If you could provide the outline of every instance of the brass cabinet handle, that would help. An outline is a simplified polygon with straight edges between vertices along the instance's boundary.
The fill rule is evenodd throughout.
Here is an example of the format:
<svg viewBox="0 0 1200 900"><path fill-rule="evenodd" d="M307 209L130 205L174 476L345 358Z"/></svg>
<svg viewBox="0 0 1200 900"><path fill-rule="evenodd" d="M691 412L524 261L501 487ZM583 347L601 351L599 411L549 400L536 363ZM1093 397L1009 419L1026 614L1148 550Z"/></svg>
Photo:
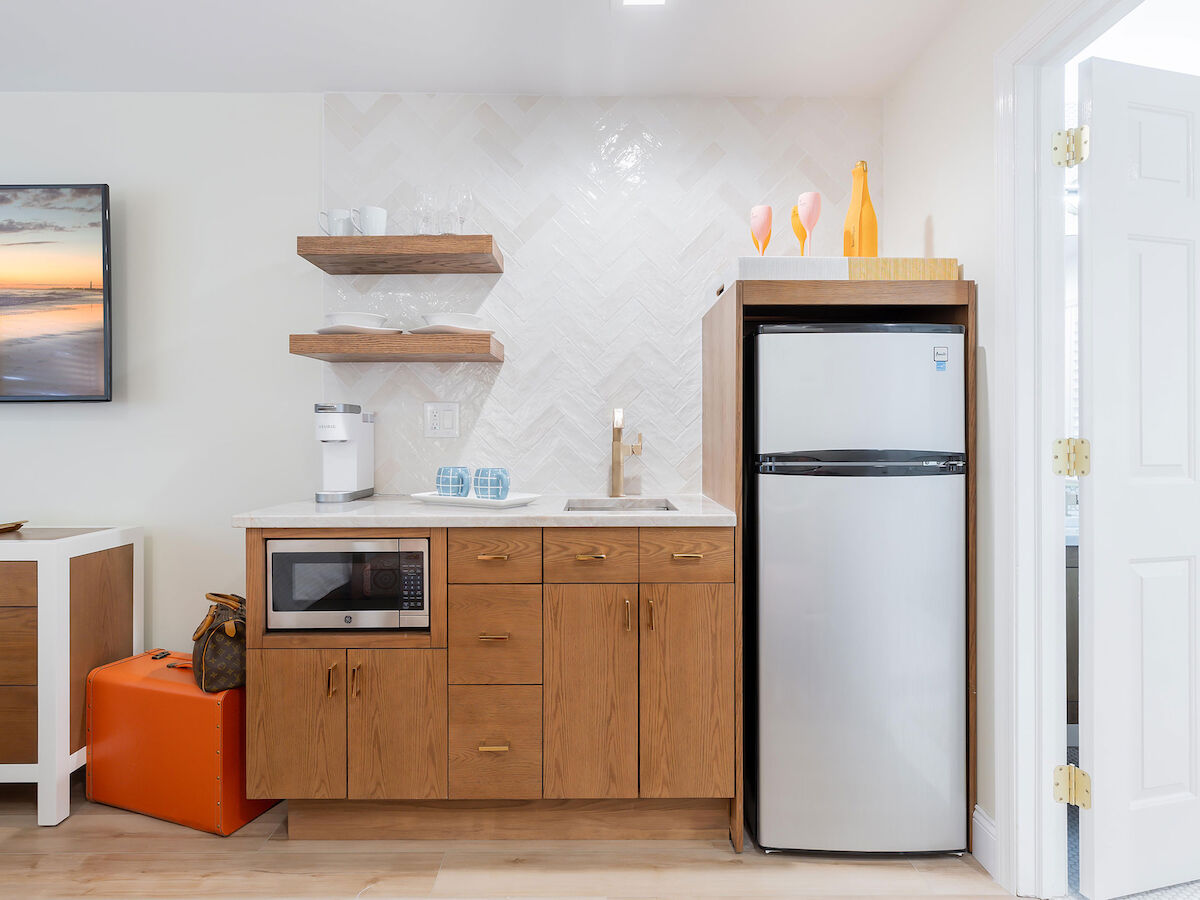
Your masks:
<svg viewBox="0 0 1200 900"><path fill-rule="evenodd" d="M333 698L335 691L334 678L334 674L337 667L336 663L329 665L327 672L327 697Z"/></svg>
<svg viewBox="0 0 1200 900"><path fill-rule="evenodd" d="M672 553L672 558L677 560L684 559L704 559L704 554L702 553L689 552L691 553Z"/></svg>
<svg viewBox="0 0 1200 900"><path fill-rule="evenodd" d="M593 553L591 554L577 554L575 558L578 561L583 561L602 560L606 559L606 553Z"/></svg>
<svg viewBox="0 0 1200 900"><path fill-rule="evenodd" d="M359 665L354 665L351 670L351 681L350 694L355 697L360 696L361 692L358 679L358 675L360 667Z"/></svg>
<svg viewBox="0 0 1200 900"><path fill-rule="evenodd" d="M510 633L496 634L492 634L482 633L478 635L478 640L485 641L506 641L510 639Z"/></svg>
<svg viewBox="0 0 1200 900"><path fill-rule="evenodd" d="M511 749L509 744L504 744L502 745L479 745L477 749L480 752L507 752Z"/></svg>
<svg viewBox="0 0 1200 900"><path fill-rule="evenodd" d="M627 599L624 601L625 605L625 631L631 631L631 601Z"/></svg>
<svg viewBox="0 0 1200 900"><path fill-rule="evenodd" d="M648 622L649 630L654 631L655 629L655 619L654 612L655 608L653 600L648 600L649 618Z"/></svg>
<svg viewBox="0 0 1200 900"><path fill-rule="evenodd" d="M509 554L481 554L477 556L477 560L484 561L505 561L509 559Z"/></svg>

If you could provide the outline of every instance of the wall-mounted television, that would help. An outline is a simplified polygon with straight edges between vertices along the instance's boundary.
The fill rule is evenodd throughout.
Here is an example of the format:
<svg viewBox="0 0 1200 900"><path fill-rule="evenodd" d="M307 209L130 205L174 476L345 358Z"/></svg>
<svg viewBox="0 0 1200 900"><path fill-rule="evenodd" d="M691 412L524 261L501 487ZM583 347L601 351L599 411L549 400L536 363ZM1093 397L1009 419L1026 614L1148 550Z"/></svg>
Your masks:
<svg viewBox="0 0 1200 900"><path fill-rule="evenodd" d="M111 292L109 207L108 184L83 185L0 185L0 401L111 401Z"/></svg>

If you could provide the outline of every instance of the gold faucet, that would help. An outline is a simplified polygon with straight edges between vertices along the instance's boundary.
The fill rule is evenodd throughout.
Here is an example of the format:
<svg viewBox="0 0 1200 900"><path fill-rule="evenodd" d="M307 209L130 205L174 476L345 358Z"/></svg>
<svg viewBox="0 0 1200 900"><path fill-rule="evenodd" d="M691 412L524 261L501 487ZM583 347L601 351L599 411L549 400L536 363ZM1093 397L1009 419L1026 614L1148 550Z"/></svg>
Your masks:
<svg viewBox="0 0 1200 900"><path fill-rule="evenodd" d="M624 493L624 462L627 457L633 455L640 456L642 452L642 435L639 431L636 443L630 444L623 443L623 433L624 423L623 408L614 408L613 414L612 449L610 497L622 497Z"/></svg>

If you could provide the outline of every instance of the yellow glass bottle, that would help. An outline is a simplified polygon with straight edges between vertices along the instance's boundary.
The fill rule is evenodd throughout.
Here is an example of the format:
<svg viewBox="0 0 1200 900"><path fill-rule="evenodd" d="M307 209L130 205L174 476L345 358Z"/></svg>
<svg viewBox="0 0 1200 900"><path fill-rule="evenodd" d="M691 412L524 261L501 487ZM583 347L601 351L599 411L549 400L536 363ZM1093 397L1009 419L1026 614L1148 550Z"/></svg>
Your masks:
<svg viewBox="0 0 1200 900"><path fill-rule="evenodd" d="M852 173L852 195L844 227L844 256L849 257L878 257L878 227L876 214L870 199L867 181L867 163L861 160L856 163Z"/></svg>

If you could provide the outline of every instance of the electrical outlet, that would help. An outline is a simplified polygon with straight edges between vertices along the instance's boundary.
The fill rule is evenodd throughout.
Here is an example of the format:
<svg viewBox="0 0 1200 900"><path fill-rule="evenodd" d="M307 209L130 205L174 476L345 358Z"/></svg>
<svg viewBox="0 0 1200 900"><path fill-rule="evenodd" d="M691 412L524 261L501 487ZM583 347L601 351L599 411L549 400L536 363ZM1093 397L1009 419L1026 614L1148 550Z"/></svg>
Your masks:
<svg viewBox="0 0 1200 900"><path fill-rule="evenodd" d="M459 438L459 402L425 402L424 407L424 435L428 438Z"/></svg>

